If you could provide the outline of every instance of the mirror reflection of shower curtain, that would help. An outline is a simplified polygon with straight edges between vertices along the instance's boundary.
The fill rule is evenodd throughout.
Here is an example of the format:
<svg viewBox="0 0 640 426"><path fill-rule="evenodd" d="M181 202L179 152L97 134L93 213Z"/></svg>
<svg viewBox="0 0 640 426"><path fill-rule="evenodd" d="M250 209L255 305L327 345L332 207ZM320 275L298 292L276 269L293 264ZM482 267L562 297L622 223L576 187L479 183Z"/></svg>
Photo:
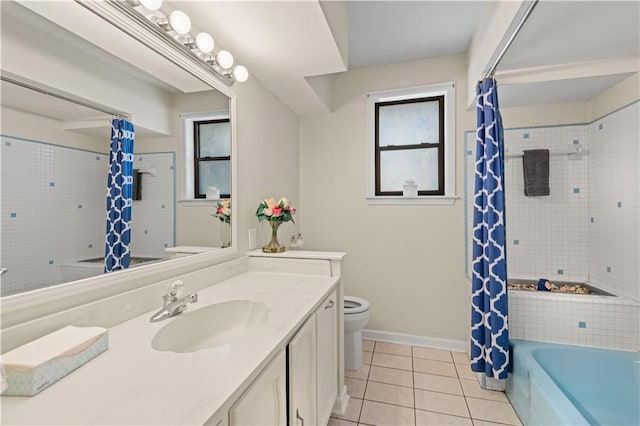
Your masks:
<svg viewBox="0 0 640 426"><path fill-rule="evenodd" d="M476 162L472 237L473 245L471 309L472 313L470 362L472 371L484 373L488 377L498 379L506 379L509 369L509 349L507 283L507 266L504 182L504 137L498 103L497 84L493 78L486 78L477 86L477 105Z"/></svg>
<svg viewBox="0 0 640 426"><path fill-rule="evenodd" d="M109 169L107 182L106 217L105 273L128 268L130 260L131 224L133 185L133 175L134 127L132 123L128 121L114 118L112 122Z"/></svg>

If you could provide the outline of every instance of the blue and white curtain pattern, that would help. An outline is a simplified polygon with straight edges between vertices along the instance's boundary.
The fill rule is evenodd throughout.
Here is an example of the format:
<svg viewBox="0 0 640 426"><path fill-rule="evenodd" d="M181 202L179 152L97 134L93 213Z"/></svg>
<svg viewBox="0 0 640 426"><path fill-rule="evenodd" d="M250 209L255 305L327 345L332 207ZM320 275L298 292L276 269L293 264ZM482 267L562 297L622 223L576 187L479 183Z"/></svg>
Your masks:
<svg viewBox="0 0 640 426"><path fill-rule="evenodd" d="M509 352L507 282L507 256L505 244L504 148L503 129L499 110L496 80L487 77L477 85L477 122L475 183L472 239L473 253L472 270L471 369L476 372L484 372L488 378L506 379L509 368Z"/></svg>
<svg viewBox="0 0 640 426"><path fill-rule="evenodd" d="M119 119L112 119L110 158L110 166L107 183L106 210L107 214L106 225L105 272L109 272L128 268L130 261L131 222L133 186L133 161L134 139L134 127L131 122Z"/></svg>

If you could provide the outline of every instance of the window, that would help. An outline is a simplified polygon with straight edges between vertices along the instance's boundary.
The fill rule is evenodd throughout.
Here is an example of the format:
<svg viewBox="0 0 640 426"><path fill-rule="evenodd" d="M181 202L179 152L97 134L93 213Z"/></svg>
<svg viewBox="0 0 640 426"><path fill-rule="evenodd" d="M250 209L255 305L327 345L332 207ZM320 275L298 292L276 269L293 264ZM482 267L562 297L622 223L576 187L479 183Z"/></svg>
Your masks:
<svg viewBox="0 0 640 426"><path fill-rule="evenodd" d="M384 102L376 102L375 107L375 167L376 171L375 188L375 195L402 195L404 182L412 179L418 186L418 195L444 195L444 96L433 97Z"/></svg>
<svg viewBox="0 0 640 426"><path fill-rule="evenodd" d="M371 93L368 95L369 131L369 181L368 200L370 204L453 204L455 197L455 127L454 120L455 108L453 83L432 86ZM409 180L414 181L418 188L418 197L403 197L403 186Z"/></svg>
<svg viewBox="0 0 640 426"><path fill-rule="evenodd" d="M229 109L183 113L181 115L183 141L181 151L184 164L183 184L180 202L186 205L199 205L210 202L205 199L208 186L214 186L219 189L222 198L230 198L233 185L232 176L233 150Z"/></svg>
<svg viewBox="0 0 640 426"><path fill-rule="evenodd" d="M231 162L230 119L224 119L193 121L194 159L194 192L195 198L206 198L207 187L214 186L220 191L221 198L230 198L231 188Z"/></svg>

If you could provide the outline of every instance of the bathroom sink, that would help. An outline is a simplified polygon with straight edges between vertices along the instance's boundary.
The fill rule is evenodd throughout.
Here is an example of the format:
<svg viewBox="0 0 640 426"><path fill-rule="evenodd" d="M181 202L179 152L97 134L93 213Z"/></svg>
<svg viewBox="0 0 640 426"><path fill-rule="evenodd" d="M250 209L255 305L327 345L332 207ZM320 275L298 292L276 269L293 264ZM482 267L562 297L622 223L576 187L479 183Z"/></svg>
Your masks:
<svg viewBox="0 0 640 426"><path fill-rule="evenodd" d="M262 324L268 316L270 309L264 303L246 300L233 300L206 306L180 315L174 318L156 333L152 340L152 348L159 351L169 351L179 353L187 353L225 345L230 343L242 336L246 332Z"/></svg>

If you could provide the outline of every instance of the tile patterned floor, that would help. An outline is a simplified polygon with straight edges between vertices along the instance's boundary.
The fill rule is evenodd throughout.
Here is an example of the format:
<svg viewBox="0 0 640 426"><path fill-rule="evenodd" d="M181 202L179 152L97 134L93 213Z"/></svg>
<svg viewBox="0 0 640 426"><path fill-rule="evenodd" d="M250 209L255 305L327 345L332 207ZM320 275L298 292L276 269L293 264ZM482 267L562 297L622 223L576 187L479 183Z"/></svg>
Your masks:
<svg viewBox="0 0 640 426"><path fill-rule="evenodd" d="M469 367L469 362L465 353L364 340L364 365L359 371L345 371L345 381L350 399L345 415L330 418L329 426L387 425L391 426L456 425L478 426L485 425L522 425L504 392L487 391L481 388Z"/></svg>

